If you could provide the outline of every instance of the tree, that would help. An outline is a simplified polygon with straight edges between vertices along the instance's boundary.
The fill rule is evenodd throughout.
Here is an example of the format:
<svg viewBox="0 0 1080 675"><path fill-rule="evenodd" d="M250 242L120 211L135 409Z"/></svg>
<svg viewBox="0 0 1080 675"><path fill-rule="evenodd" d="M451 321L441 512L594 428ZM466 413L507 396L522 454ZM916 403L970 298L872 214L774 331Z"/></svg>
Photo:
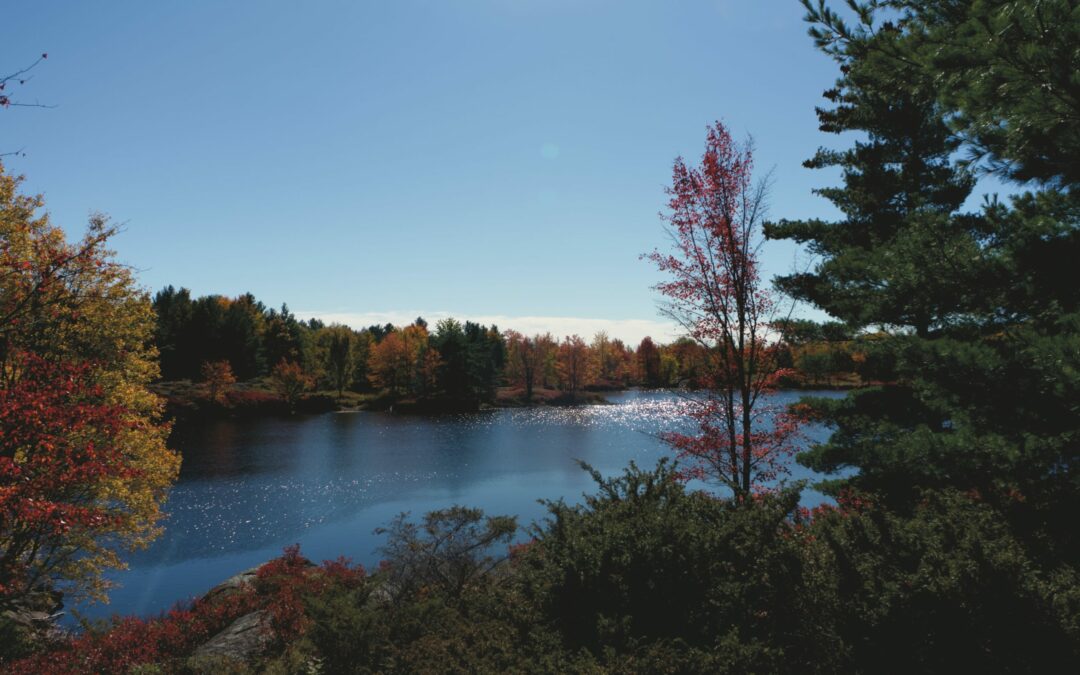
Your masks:
<svg viewBox="0 0 1080 675"><path fill-rule="evenodd" d="M655 287L669 300L661 309L710 351L708 386L691 413L699 426L699 434L668 433L665 438L689 465L686 475L717 480L741 499L776 478L786 469L785 461L794 451L795 419L769 406L765 397L783 373L776 365L775 301L759 279L757 257L762 239L760 229L765 207L766 183L752 184L752 147L735 143L726 128L718 122L708 129L706 147L699 167L688 167L680 157L675 162L667 219L674 246L672 254L655 251L647 257L673 278Z"/></svg>
<svg viewBox="0 0 1080 675"><path fill-rule="evenodd" d="M659 349L650 337L646 336L640 342L636 351L636 356L639 378L642 384L648 387L656 387L661 386L660 359L660 353Z"/></svg>
<svg viewBox="0 0 1080 675"><path fill-rule="evenodd" d="M679 378L679 362L675 355L666 349L661 351L660 370L660 379L664 386L669 387L677 386Z"/></svg>
<svg viewBox="0 0 1080 675"><path fill-rule="evenodd" d="M511 383L523 386L525 390L526 401L531 402L537 377L541 376L550 346L550 341L543 340L542 336L527 337L514 330L507 330L505 334L507 357L507 376Z"/></svg>
<svg viewBox="0 0 1080 675"><path fill-rule="evenodd" d="M309 332L288 309L287 305L283 304L280 311L271 309L266 316L263 336L264 356L267 364L276 364L283 360L310 366L312 362L310 352L310 337Z"/></svg>
<svg viewBox="0 0 1080 675"><path fill-rule="evenodd" d="M23 86L32 76L27 74L49 57L47 53L42 53L36 60L29 65L7 75L0 76L0 109L6 109L12 107L52 107L37 102L29 103L13 99L10 93L11 89L16 86ZM0 151L0 158L9 155L26 156L20 149L13 151Z"/></svg>
<svg viewBox="0 0 1080 675"><path fill-rule="evenodd" d="M841 77L825 95L834 105L818 112L823 132L861 132L847 151L820 151L809 166L840 166L844 184L820 192L845 214L839 222L798 221L766 226L767 233L806 243L821 259L814 271L781 279L782 286L818 305L854 330L853 361L864 379L880 382L839 399L806 401L812 415L832 428L831 437L798 458L817 471L847 470L850 476L821 486L839 498L852 493L872 506L815 518L813 531L835 554L842 630L862 671L1039 670L1075 658L1080 545L1074 522L1080 499L1075 469L1080 461L1080 410L1074 405L1080 388L1080 292L1073 279L1080 246L1080 208L1077 203L1078 100L1075 94L1077 24L1074 2L852 1L858 24L849 26L823 2L806 4L813 37L838 63ZM973 212L960 212L977 171L988 171L1035 189L1002 202L995 197Z"/></svg>
<svg viewBox="0 0 1080 675"><path fill-rule="evenodd" d="M1071 0L1046 0L1038 2L925 0L856 1L856 24L846 23L822 1L803 0L817 46L838 59L855 57L861 61L876 60L895 73L898 90L911 89L913 84L929 92L948 112L948 125L961 138L971 158L996 174L1021 183L1032 180L1051 186L1075 185L1080 179L1075 158L1080 147L1080 98L1076 90L1075 73L1080 71L1080 55L1074 46L1080 41L1080 23L1076 19L1076 4Z"/></svg>
<svg viewBox="0 0 1080 675"><path fill-rule="evenodd" d="M628 386L633 382L634 376L634 352L621 340L616 338L611 341L611 345L614 359L614 366L613 377L617 383L623 386Z"/></svg>
<svg viewBox="0 0 1080 675"><path fill-rule="evenodd" d="M517 529L516 518L509 516L485 516L480 509L456 506L426 513L421 525L408 520L409 513L402 513L386 528L377 529L376 534L388 534L388 541L380 550L385 557L382 567L398 600L412 600L418 592L436 592L451 600L459 600L470 587L478 583L505 559L505 555L493 555L496 545L508 545Z"/></svg>
<svg viewBox="0 0 1080 675"><path fill-rule="evenodd" d="M145 547L159 532L160 508L179 468L179 457L165 446L168 427L160 422L161 400L146 388L159 372L153 347L154 315L148 296L136 287L129 269L114 261L105 244L116 231L104 216L94 216L82 241L68 243L62 230L37 212L43 205L42 198L18 195L19 179L6 175L0 166L0 390L6 398L9 413L2 427L8 477L37 469L24 464L32 453L38 463L73 469L53 475L51 480L83 482L81 499L90 500L113 514L106 521L85 527L53 530L53 536L22 555L21 567L37 565L44 557L63 563L48 565L42 582L74 594L102 598L107 585L101 575L106 569L123 567L120 552ZM71 411L81 403L98 407L80 427ZM35 398L54 412L35 420L34 408L23 405ZM100 480L82 473L78 466L99 466L105 463ZM21 440L11 431L18 428L37 430ZM82 458L98 452L93 464L81 465ZM64 494L56 493L57 500L70 502ZM9 519L3 527L15 527Z"/></svg>
<svg viewBox="0 0 1080 675"><path fill-rule="evenodd" d="M346 326L336 324L318 331L315 338L320 354L320 363L330 383L337 391L340 398L345 388L352 382L356 359L356 350L357 338L355 333Z"/></svg>
<svg viewBox="0 0 1080 675"><path fill-rule="evenodd" d="M251 293L246 293L234 299L226 299L220 329L221 348L224 358L228 360L239 379L247 380L257 377L265 371L262 350L262 334L264 330L265 307Z"/></svg>
<svg viewBox="0 0 1080 675"><path fill-rule="evenodd" d="M831 315L853 326L909 326L921 337L964 310L965 292L978 285L982 270L965 262L978 259L986 233L982 219L956 213L975 186L973 174L950 160L961 144L946 122L945 113L917 68L859 44L848 55L832 50L843 74L825 95L834 107L817 109L821 130L829 133L860 132L867 136L845 151L821 149L804 165L814 169L841 167L845 186L814 190L842 211L844 219L832 223L819 220L783 221L765 226L767 236L790 238L806 245L820 260L813 272L782 277L777 282L784 291L821 307ZM877 41L884 46L896 42L895 32L885 30Z"/></svg>
<svg viewBox="0 0 1080 675"><path fill-rule="evenodd" d="M681 383L693 388L702 387L702 378L707 376L708 353L698 342L686 337L681 337L666 348L676 362L677 366L677 374L673 379L677 384Z"/></svg>
<svg viewBox="0 0 1080 675"><path fill-rule="evenodd" d="M594 336L590 346L594 361L594 371L597 378L607 381L614 379L617 362L617 358L612 341L605 331L598 331Z"/></svg>
<svg viewBox="0 0 1080 675"><path fill-rule="evenodd" d="M314 379L304 371L303 367L298 362L282 360L272 369L271 378L275 388L288 405L291 411L295 410L302 394L314 386Z"/></svg>
<svg viewBox="0 0 1080 675"><path fill-rule="evenodd" d="M204 362L201 369L202 378L207 387L209 400L213 403L217 403L220 395L231 385L237 381L228 360L225 360L210 362Z"/></svg>
<svg viewBox="0 0 1080 675"><path fill-rule="evenodd" d="M153 301L153 306L157 320L154 340L159 352L160 368L162 378L168 380L183 379L190 371L186 362L188 355L183 343L184 333L190 324L192 311L192 301L189 289L183 288L177 289L170 285L155 294Z"/></svg>
<svg viewBox="0 0 1080 675"><path fill-rule="evenodd" d="M565 337L558 349L558 369L561 388L569 393L572 399L576 400L577 392L592 380L594 372L593 368L594 364L588 345L579 335Z"/></svg>
<svg viewBox="0 0 1080 675"><path fill-rule="evenodd" d="M87 590L98 588L98 564L115 561L109 540L125 531L125 523L141 515L117 495L117 488L136 480L145 473L134 456L127 453L128 435L142 423L135 411L111 402L105 389L98 383L93 365L52 362L28 353L13 359L22 376L9 387L0 389L0 472L0 608L44 584Z"/></svg>
<svg viewBox="0 0 1080 675"><path fill-rule="evenodd" d="M356 334L356 341L354 347L354 361L352 386L354 390L365 390L370 388L369 367L370 358L375 345L375 339L371 332L365 329Z"/></svg>
<svg viewBox="0 0 1080 675"><path fill-rule="evenodd" d="M369 376L374 386L385 389L396 395L404 395L415 393L418 382L417 376L421 353L428 341L428 335L426 329L415 324L401 329L396 329L389 333L372 349L369 364Z"/></svg>
<svg viewBox="0 0 1080 675"><path fill-rule="evenodd" d="M1080 215L1065 166L1042 151L1035 137L1049 128L1037 123L1021 124L1049 92L1017 82L1000 105L978 83L960 84L965 76L994 70L1006 78L1057 78L1056 72L1022 74L1005 61L1038 58L1057 35L1029 33L1040 11L1051 17L1059 3L1047 2L1038 11L1022 3L949 3L929 2L920 7L902 2L900 20L863 8L858 29L845 26L823 5L809 8L816 35L837 61L842 75L827 95L837 106L820 112L823 131L865 131L869 136L845 152L818 154L844 169L844 185L821 192L841 207L847 219L836 223L801 221L775 224L768 233L806 242L823 260L812 274L780 280L786 287L854 327L878 326L881 330L858 345L882 386L852 393L846 400L814 403L818 414L835 426L836 434L801 459L820 471L858 466L855 482L905 505L917 497L917 488L950 487L998 495L1010 514L1039 510L1042 524L1051 513L1057 521L1079 498L1061 467L1076 466L1075 436L1080 417L1063 398L1080 386L1076 376L1080 293L1069 279L1080 244ZM1009 176L1046 179L1042 191L1018 195L1008 205L991 199L976 213L958 212L971 189L970 167L956 166L951 157L964 148L990 152L990 166L1010 165ZM930 78L930 37L956 58ZM1014 491L1045 496L1057 503L1023 506L1004 497ZM990 136L1009 128L1008 139L988 140L964 120L969 113L985 121ZM1007 45L984 31L995 24L1018 40ZM1076 122L1054 131L1067 153ZM1015 29L1001 23L1008 11L1019 22ZM966 92L961 102L947 89L954 85ZM965 44L974 59L955 54ZM1062 109L1051 106L1045 114L1061 116Z"/></svg>
<svg viewBox="0 0 1080 675"><path fill-rule="evenodd" d="M442 393L450 400L478 407L483 402L493 399L497 379L501 374L505 364L505 350L501 333L494 326L490 328L468 321L462 324L453 319L444 319L437 324L431 343L438 351L440 359L439 383Z"/></svg>
<svg viewBox="0 0 1080 675"><path fill-rule="evenodd" d="M439 385L439 376L442 364L439 352L430 342L424 344L418 357L417 374L417 383L416 387L419 394L423 396L431 396L436 393Z"/></svg>
<svg viewBox="0 0 1080 675"><path fill-rule="evenodd" d="M539 359L541 364L539 369L540 385L545 388L553 388L557 380L557 364L558 342L554 336L549 333L535 335L533 339L535 340Z"/></svg>

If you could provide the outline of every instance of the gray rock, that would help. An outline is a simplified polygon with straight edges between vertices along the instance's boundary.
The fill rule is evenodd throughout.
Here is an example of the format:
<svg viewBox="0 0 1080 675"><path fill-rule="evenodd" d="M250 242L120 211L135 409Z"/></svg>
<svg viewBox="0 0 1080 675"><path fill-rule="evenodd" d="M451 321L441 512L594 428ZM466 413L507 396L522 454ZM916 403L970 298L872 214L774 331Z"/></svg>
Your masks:
<svg viewBox="0 0 1080 675"><path fill-rule="evenodd" d="M18 600L5 606L0 613L0 620L13 623L25 631L26 639L43 643L62 638L64 634L57 621L64 615L61 592L38 589L27 594Z"/></svg>
<svg viewBox="0 0 1080 675"><path fill-rule="evenodd" d="M206 643L196 649L191 657L197 661L213 661L223 659L245 662L260 654L270 644L271 636L266 624L267 612L260 610L240 617Z"/></svg>
<svg viewBox="0 0 1080 675"><path fill-rule="evenodd" d="M251 585L255 580L258 567L254 567L233 576L214 587L204 595L205 599L211 599L238 589Z"/></svg>

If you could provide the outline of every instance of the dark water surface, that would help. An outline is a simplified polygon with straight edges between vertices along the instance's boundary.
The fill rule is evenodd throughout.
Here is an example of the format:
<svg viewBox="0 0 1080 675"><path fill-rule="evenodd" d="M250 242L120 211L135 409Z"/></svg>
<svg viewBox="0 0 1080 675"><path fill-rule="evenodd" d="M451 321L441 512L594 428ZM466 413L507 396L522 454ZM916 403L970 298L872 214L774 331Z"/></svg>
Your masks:
<svg viewBox="0 0 1080 675"><path fill-rule="evenodd" d="M523 525L545 516L538 499L578 500L593 484L574 460L584 460L606 475L617 473L632 460L647 468L670 451L654 434L678 427L687 403L673 393L630 391L607 396L614 405L573 408L501 409L472 414L423 417L367 412L329 414L282 419L224 420L176 429L169 442L183 453L181 476L166 505L165 532L149 549L129 557L130 569L112 576L119 586L110 593L111 603L80 608L89 617L115 613L145 615L163 612L179 600L196 596L228 577L278 555L284 546L299 542L305 555L315 561L345 555L367 566L377 561L381 540L372 531L404 510L417 514L455 504L481 507L491 514L514 514ZM802 395L842 396L836 392L780 392L776 402L793 401ZM820 494L807 490L802 499L809 507L823 500ZM794 478L815 477L797 464L791 473ZM823 439L825 429L809 429L809 437Z"/></svg>

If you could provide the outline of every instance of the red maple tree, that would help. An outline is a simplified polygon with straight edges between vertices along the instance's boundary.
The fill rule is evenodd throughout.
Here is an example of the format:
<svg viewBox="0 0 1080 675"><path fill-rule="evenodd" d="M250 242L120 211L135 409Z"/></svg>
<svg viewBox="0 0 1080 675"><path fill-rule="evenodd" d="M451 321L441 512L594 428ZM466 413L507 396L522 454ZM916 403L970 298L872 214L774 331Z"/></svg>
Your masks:
<svg viewBox="0 0 1080 675"><path fill-rule="evenodd" d="M752 145L735 143L727 129L719 122L709 128L700 166L688 167L681 157L675 160L666 222L674 245L671 252L654 251L646 256L672 278L655 286L667 299L661 310L681 325L692 338L707 348L709 360L698 384L704 394L692 398L691 415L699 427L696 434L670 432L663 436L684 464L684 477L718 480L740 498L775 483L785 471L790 457L796 450L797 420L778 406L771 405L767 395L785 372L776 364L777 335L772 334L778 307L775 297L761 283L757 257L763 239L760 228L765 208L767 181L752 181Z"/></svg>
<svg viewBox="0 0 1080 675"><path fill-rule="evenodd" d="M124 434L139 423L123 406L111 404L97 383L91 365L53 362L24 353L16 360L22 376L9 388L0 388L0 602L21 596L63 568L78 563L79 557L92 548L95 536L115 529L127 516L122 504L112 497L112 487L117 479L136 478L140 470L125 455Z"/></svg>

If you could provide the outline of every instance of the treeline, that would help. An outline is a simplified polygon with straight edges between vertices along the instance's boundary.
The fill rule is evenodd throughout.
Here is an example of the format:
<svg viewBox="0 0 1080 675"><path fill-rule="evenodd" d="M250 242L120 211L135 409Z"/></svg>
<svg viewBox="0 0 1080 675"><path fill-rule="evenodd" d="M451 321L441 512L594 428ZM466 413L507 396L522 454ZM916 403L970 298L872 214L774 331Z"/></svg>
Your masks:
<svg viewBox="0 0 1080 675"><path fill-rule="evenodd" d="M559 339L549 333L526 336L516 331L451 319L440 320L433 328L422 318L407 326L375 325L359 330L341 325L327 325L316 319L300 320L287 307L269 308L249 293L232 299L218 294L193 298L187 289L168 286L155 295L153 305L157 315L156 337L163 380L206 381L215 394L220 384L263 377L289 375L318 388L338 392L382 392L397 398L443 399L477 404L493 402L498 387L513 387L525 401L532 401L538 390L554 390L574 397L583 390L610 390L631 387L695 387L708 370L709 352L699 344L685 337L670 344L659 344L647 337L634 347L601 331L588 340L576 335ZM850 370L851 357L840 358L852 336L840 325L790 321L791 344L783 352L786 367L805 368L809 378L820 384L840 369Z"/></svg>
<svg viewBox="0 0 1080 675"><path fill-rule="evenodd" d="M233 298L215 294L192 299L189 289L169 286L154 295L153 306L157 316L156 342L160 355L161 375L164 380L200 379L204 363L227 361L236 377L242 380L268 375L273 367L281 361L296 362L310 367L315 357L315 333L323 327L319 321L301 322L283 305L280 310L268 308L249 293Z"/></svg>

